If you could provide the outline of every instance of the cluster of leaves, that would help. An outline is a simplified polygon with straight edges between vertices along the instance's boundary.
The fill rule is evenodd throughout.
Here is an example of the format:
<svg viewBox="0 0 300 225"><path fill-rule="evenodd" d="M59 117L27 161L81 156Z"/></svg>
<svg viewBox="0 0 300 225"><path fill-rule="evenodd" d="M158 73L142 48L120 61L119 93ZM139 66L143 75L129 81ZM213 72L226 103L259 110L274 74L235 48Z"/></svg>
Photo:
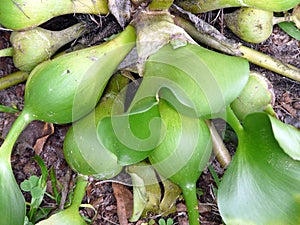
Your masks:
<svg viewBox="0 0 300 225"><path fill-rule="evenodd" d="M65 157L70 166L79 176L71 206L38 224L62 223L67 224L86 224L78 212L87 184L86 175L102 179L108 179L119 173L124 166L134 185L134 211L130 220L134 222L151 211L161 214L172 211L171 207L179 194L173 183L179 185L185 199L191 225L199 224L199 219L196 183L202 171L208 164L213 146L220 146L222 141L215 140L210 119L221 118L232 127L238 139L238 146L235 155L218 186L217 194L220 213L226 224L299 224L300 196L299 186L300 182L300 133L297 129L278 120L271 106L272 94L266 89L267 85L255 80L254 75L250 76L249 62L241 56L228 56L202 47L187 33L193 33L194 29L189 29L186 22L170 14L169 9L174 1L152 1L148 6L151 12L140 11L131 23L125 30L99 47L83 49L79 54L66 54L37 65L30 73L30 77L26 85L25 106L0 150L0 162L5 169L0 172L0 183L7 194L0 195L4 202L8 203L11 198L15 198L21 211L16 218L11 218L13 211L4 204L0 205L0 212L8 213L4 221L10 224L20 224L24 217L23 199L13 178L9 159L13 145L18 135L31 120L36 119L62 124L76 121L67 135L64 145ZM39 208L46 190L47 171L41 160L36 158L43 172L40 178L33 176L21 185L22 191L29 191L32 197L27 217L33 224L49 213ZM136 49L129 58L130 66L125 66L126 70L143 77L138 89L129 105L128 109L124 110L124 93L130 86L116 76L109 79L128 53L133 49L135 44ZM203 42L214 43L232 54L238 50L246 51L238 45L229 44L215 29L206 24L197 27ZM123 27L127 22L130 2L108 1L110 10ZM54 87L61 90L57 93L58 99L45 101L45 93L52 96ZM281 64L290 71L292 77L299 79L299 69ZM1 17L0 5L0 23L8 27L7 17ZM184 12L194 22L202 22L189 12ZM173 224L171 218L166 221L160 219L158 224ZM162 194L158 182L158 176L166 191ZM187 1L177 1L184 8L189 9L189 5L182 4ZM258 3L254 8L272 6ZM82 61L88 69L77 66ZM291 1L287 9L298 4ZM207 10L213 10L208 0ZM46 79L49 74L57 79ZM278 62L266 57L266 61ZM102 96L98 105L94 104ZM59 194L55 197L59 202ZM191 36L199 37L198 33ZM99 72L105 74L102 78ZM5 3L7 7L12 3ZM38 84L38 89L33 88ZM92 109L96 110L89 114Z"/></svg>

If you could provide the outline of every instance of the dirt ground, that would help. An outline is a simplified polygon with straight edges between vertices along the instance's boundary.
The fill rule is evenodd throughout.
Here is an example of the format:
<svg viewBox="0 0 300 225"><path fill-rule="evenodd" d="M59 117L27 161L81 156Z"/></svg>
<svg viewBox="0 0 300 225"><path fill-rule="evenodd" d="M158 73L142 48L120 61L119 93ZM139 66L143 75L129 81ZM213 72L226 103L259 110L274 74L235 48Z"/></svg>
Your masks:
<svg viewBox="0 0 300 225"><path fill-rule="evenodd" d="M62 185L61 191L62 195L62 202L67 201L67 195L74 185L74 180L76 176L68 166L64 159L62 148L64 137L70 125L56 125L35 121L30 124L23 132L19 138L15 146L12 157L12 162L14 173L18 183L19 183L33 175L40 175L40 170L36 162L32 160L35 154L40 155L45 162L48 169L53 168L58 180ZM274 108L279 119L300 129L300 84L297 82L251 64L251 69L261 72L266 77L270 80L273 86L276 98ZM111 182L103 182L91 179L83 203L89 203L97 210L96 216L92 209L85 208L81 209L82 214L93 220L92 224L98 224L102 225L111 224L119 224L116 200ZM279 27L275 26L271 37L263 43L256 45L247 45L264 53L272 55L284 62L289 63L300 68L300 43L283 32ZM219 213L214 192L216 184L209 170L207 168L203 173L198 182L198 187L202 189L203 194L199 197L199 207L201 215L201 224L206 225L212 225L223 224ZM13 106L21 110L23 106L24 83L0 91L0 105ZM115 21L110 17L102 20L102 28L97 28L98 36L87 36L86 39L91 43L96 43L101 39L119 31L120 29ZM0 135L1 141L3 141L13 122L16 118L18 114L0 113ZM167 216L174 219L175 224L185 225L188 224L186 210L183 198L177 201L177 212ZM16 70L13 65L12 59L8 57L6 58L0 58L0 78ZM0 30L0 49L10 46L9 40L10 32ZM56 20L49 22L44 26L55 28L57 23L68 26L68 23L72 23L70 17L61 17L60 21ZM50 197L45 197L42 206L45 207L50 207L54 210L62 208L62 204L58 206ZM212 159L212 164L220 179L224 171L216 160ZM236 145L235 140L229 140L226 144L233 155ZM227 29L223 27L226 36L237 39ZM224 26L220 17L213 21L219 26ZM149 221L150 217L131 224L138 224ZM52 195L51 183L49 180L47 190ZM130 197L132 188L124 186L129 192L126 194ZM24 192L27 201L30 201L30 196ZM158 221L158 217L154 215L152 218Z"/></svg>

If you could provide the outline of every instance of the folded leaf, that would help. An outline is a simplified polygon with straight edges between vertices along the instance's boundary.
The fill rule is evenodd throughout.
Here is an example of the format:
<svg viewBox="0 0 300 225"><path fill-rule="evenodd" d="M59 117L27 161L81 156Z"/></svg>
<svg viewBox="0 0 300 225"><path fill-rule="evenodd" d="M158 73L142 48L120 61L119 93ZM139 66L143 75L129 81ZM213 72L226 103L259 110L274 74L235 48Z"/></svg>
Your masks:
<svg viewBox="0 0 300 225"><path fill-rule="evenodd" d="M286 154L278 143L273 134L272 125L277 123L271 122L273 118L264 113L254 113L247 116L244 121L244 129L238 132L239 144L236 153L221 182L218 193L218 204L221 215L226 224L235 225L250 225L248 224L266 225L283 224L296 225L300 224L300 162L293 159ZM297 144L294 139L289 141ZM299 140L298 145L297 149L299 149ZM282 123L279 127L283 127ZM294 130L293 133L298 131Z"/></svg>
<svg viewBox="0 0 300 225"><path fill-rule="evenodd" d="M98 124L98 136L105 147L116 155L118 159L118 163L122 165L130 165L141 161L148 157L148 156L158 144L160 139L160 135L161 125L159 117L158 105L153 100L149 107L147 100L146 105L143 101L137 104L135 109L130 112L101 119Z"/></svg>
<svg viewBox="0 0 300 225"><path fill-rule="evenodd" d="M215 117L224 111L226 106L230 104L240 94L248 79L249 73L249 65L247 61L241 58L229 56L211 51L195 44L188 44L185 46L174 49L171 44L168 44L158 50L157 52L150 56L146 63L144 73L144 77L142 82L131 105L133 106L138 100L152 96L158 96L166 99L173 104L180 113L195 117L202 117L210 118Z"/></svg>
<svg viewBox="0 0 300 225"><path fill-rule="evenodd" d="M300 160L300 131L298 130L294 127L288 124L286 124L277 119L270 116L269 116L273 131L275 139L277 140L280 146L283 150L286 153L291 157L296 160Z"/></svg>

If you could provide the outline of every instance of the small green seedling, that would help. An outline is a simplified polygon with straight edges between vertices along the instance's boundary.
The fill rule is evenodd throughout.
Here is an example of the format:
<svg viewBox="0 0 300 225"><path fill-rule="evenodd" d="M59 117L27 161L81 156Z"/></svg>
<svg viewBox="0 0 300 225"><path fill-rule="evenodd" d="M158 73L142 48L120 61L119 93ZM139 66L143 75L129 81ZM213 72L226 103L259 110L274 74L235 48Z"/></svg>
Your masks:
<svg viewBox="0 0 300 225"><path fill-rule="evenodd" d="M200 188L196 188L196 192L198 197L202 196L204 194L203 190L199 187Z"/></svg>
<svg viewBox="0 0 300 225"><path fill-rule="evenodd" d="M40 206L45 194L46 190L46 183L48 175L48 172L43 160L38 156L35 156L34 159L39 165L42 173L40 177L33 175L27 180L23 181L20 186L23 191L30 192L31 196L31 202L27 204L29 205L29 210L27 214L27 219L28 217L29 222L34 223L40 219L45 217L51 211L47 209L41 209ZM26 223L29 224L31 223Z"/></svg>
<svg viewBox="0 0 300 225"><path fill-rule="evenodd" d="M160 225L173 225L174 222L172 218L168 218L165 222L165 219L161 218L160 218L158 222L159 224Z"/></svg>
<svg viewBox="0 0 300 225"><path fill-rule="evenodd" d="M56 205L60 205L61 199L61 194L58 188L58 185L61 189L62 187L61 183L59 183L57 179L53 168L51 168L49 172L51 184L52 185L52 189L53 195L48 194L50 193L45 193L47 196L54 200L58 204Z"/></svg>
<svg viewBox="0 0 300 225"><path fill-rule="evenodd" d="M12 107L8 106L0 105L0 112L12 113L16 113L20 111L14 106L10 106Z"/></svg>

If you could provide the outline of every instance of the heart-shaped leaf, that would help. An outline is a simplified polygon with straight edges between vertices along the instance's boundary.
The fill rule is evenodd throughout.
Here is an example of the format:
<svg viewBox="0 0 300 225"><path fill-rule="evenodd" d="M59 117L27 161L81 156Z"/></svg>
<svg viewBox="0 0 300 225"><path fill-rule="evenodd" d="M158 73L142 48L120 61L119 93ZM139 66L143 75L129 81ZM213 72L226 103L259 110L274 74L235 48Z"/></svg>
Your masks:
<svg viewBox="0 0 300 225"><path fill-rule="evenodd" d="M262 225L281 224L298 225L300 222L300 162L293 159L286 154L278 143L273 134L272 125L278 126L278 122L270 122L273 118L264 113L254 113L248 115L244 121L244 129L238 132L239 144L236 153L221 182L218 193L218 204L221 215L226 224L235 225L246 225L253 224ZM299 143L295 147L299 150ZM292 133L299 132L293 129ZM296 141L294 139L288 141ZM285 126L282 125L277 128Z"/></svg>

